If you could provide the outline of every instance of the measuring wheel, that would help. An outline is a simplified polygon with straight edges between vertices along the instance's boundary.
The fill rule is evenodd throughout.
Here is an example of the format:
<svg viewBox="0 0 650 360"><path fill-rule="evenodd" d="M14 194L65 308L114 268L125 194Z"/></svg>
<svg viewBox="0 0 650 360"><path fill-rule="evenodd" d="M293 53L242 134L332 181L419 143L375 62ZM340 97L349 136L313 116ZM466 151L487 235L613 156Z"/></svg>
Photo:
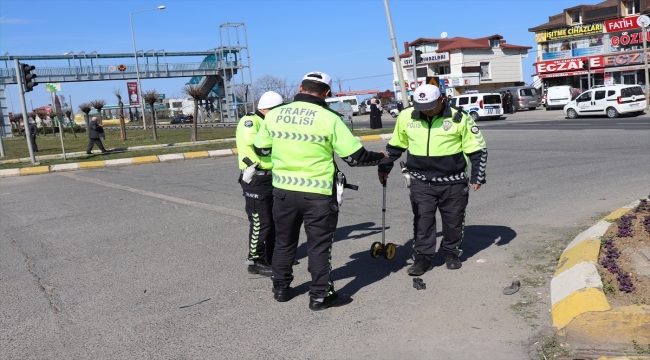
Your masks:
<svg viewBox="0 0 650 360"><path fill-rule="evenodd" d="M379 242L374 242L371 247L370 251L371 257L377 259L381 257L384 252L384 246Z"/></svg>
<svg viewBox="0 0 650 360"><path fill-rule="evenodd" d="M394 244L392 243L387 243L383 251L383 256L388 260L392 260L394 257L396 253L396 248Z"/></svg>

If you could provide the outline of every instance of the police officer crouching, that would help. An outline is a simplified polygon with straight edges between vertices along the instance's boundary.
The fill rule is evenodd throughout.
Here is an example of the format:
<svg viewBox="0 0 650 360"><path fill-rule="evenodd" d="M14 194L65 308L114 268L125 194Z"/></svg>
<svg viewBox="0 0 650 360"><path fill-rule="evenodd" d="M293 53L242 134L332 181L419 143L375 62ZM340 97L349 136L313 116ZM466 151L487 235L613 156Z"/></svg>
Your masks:
<svg viewBox="0 0 650 360"><path fill-rule="evenodd" d="M445 261L448 269L459 269L461 265L460 257L464 231L465 211L468 201L470 185L476 192L485 182L485 173L487 158L486 142L473 119L463 111L453 107L443 99L437 86L426 84L417 88L414 93L414 106L406 109L398 115L393 136L385 149L391 158L377 168L380 182L385 181L395 161L408 149L407 160L402 172L410 189L410 198L414 216L414 263L408 270L408 275L419 276L431 269L431 258L435 255L436 237L436 223L435 212L439 209L442 222L442 233L441 248L446 252ZM468 158L471 163L471 176L467 177Z"/></svg>
<svg viewBox="0 0 650 360"><path fill-rule="evenodd" d="M236 131L236 143L238 151L239 167L242 171L239 177L239 182L242 188L246 203L245 208L249 221L248 262L248 273L272 276L271 266L275 241L275 228L272 215L273 194L272 177L271 172L272 166L270 156L264 156L258 157L253 148L255 138L264 120L265 114L273 108L283 103L283 98L272 90L263 94L258 103L258 110L253 114L248 114L239 121Z"/></svg>
<svg viewBox="0 0 650 360"><path fill-rule="evenodd" d="M299 239L300 228L303 223L307 237L308 255L308 268L312 278L309 294L310 298L309 308L315 311L348 304L353 300L349 295L335 293L332 280L330 276L332 243L338 219L339 203L334 195L336 167L333 151L350 166L365 166L378 165L385 157L384 153L366 151L361 144L353 135L338 114L329 109L325 99L331 92L331 79L326 73L312 72L304 77L294 101L269 111L255 141L255 149L258 155L270 155L273 166L273 215L276 226L276 241L273 262L273 292L275 300L282 302L290 300L290 285L293 279L293 264Z"/></svg>

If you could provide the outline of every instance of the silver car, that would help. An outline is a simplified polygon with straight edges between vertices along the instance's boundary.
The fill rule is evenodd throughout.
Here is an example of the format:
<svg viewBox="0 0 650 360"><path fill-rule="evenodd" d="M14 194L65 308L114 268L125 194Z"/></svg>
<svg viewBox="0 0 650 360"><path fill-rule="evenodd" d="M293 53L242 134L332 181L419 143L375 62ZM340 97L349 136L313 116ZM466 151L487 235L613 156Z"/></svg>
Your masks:
<svg viewBox="0 0 650 360"><path fill-rule="evenodd" d="M530 110L534 110L541 105L541 95L538 90L534 87L530 86L516 86L514 87L507 87L498 89L492 92L497 92L505 95L506 91L510 89L510 92L513 97L513 106L515 110L521 110L526 108Z"/></svg>

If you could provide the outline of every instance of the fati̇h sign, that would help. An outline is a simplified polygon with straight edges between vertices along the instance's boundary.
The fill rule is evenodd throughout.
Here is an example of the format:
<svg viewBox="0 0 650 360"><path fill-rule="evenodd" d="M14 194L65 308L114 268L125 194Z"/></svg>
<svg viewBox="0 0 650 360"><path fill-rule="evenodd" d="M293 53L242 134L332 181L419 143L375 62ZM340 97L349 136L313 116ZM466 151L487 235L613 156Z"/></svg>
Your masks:
<svg viewBox="0 0 650 360"><path fill-rule="evenodd" d="M633 17L622 18L618 19L608 20L604 22L604 27L605 31L609 33L612 32L616 32L623 31L640 28L637 22L638 16L631 16Z"/></svg>
<svg viewBox="0 0 650 360"><path fill-rule="evenodd" d="M592 23L590 24L585 24L577 25L570 27L562 28L558 29L548 30L536 33L536 42L543 42L574 37L597 34L603 33L604 26L603 23Z"/></svg>

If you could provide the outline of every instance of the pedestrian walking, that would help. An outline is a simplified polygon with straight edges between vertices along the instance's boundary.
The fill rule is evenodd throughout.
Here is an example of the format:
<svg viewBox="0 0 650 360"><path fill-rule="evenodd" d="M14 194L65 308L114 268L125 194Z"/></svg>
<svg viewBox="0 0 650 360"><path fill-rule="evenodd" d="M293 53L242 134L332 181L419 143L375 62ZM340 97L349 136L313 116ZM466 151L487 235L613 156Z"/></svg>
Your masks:
<svg viewBox="0 0 650 360"><path fill-rule="evenodd" d="M377 129L382 128L381 113L377 105L377 99L372 98L374 99L371 99L370 112L370 128L373 129Z"/></svg>
<svg viewBox="0 0 650 360"><path fill-rule="evenodd" d="M275 228L272 213L273 198L272 173L272 165L270 156L258 156L254 149L254 141L267 113L272 109L282 104L283 100L282 96L270 90L261 96L257 106L258 110L241 118L236 129L236 141L238 153L238 163L241 170L238 181L242 188L245 199L245 210L249 219L248 248L247 264L249 273L267 276L272 276L271 266L275 241Z"/></svg>
<svg viewBox="0 0 650 360"><path fill-rule="evenodd" d="M103 127L97 123L98 119L97 117L92 117L91 121L89 125L89 132L88 130L89 137L89 141L86 152L87 154L91 154L92 149L95 144L98 146L102 153L107 153L102 143L101 138L105 138L105 133Z"/></svg>
<svg viewBox="0 0 650 360"><path fill-rule="evenodd" d="M505 97L507 108L507 113L510 114L514 114L513 101L513 97L509 89L508 91L507 89Z"/></svg>
<svg viewBox="0 0 650 360"><path fill-rule="evenodd" d="M385 158L386 154L367 151L340 119L340 115L329 109L325 100L331 93L331 77L322 72L311 72L304 76L293 102L275 108L268 112L254 144L257 155L270 156L273 167L273 217L275 221L276 239L272 265L274 299L280 302L288 301L290 297L290 285L293 279L293 263L298 245L300 229L303 224L307 236L308 258L308 269L311 274L309 309L316 311L348 304L353 300L349 295L336 293L330 276L332 243L338 220L339 207L342 202L342 190L345 186L345 177L338 171L334 158L335 151L348 166L368 166L377 165Z"/></svg>
<svg viewBox="0 0 650 360"><path fill-rule="evenodd" d="M39 152L38 147L36 143L36 138L38 129L33 120L30 119L28 122L29 138L30 141L34 152ZM23 136L27 138L27 134L24 132L24 128L23 130Z"/></svg>
<svg viewBox="0 0 650 360"><path fill-rule="evenodd" d="M436 239L436 212L439 208L442 224L442 238L440 248L445 251L445 261L448 269L460 269L466 208L470 187L476 192L485 182L487 155L486 143L479 129L473 119L463 111L451 106L443 100L438 87L427 84L417 88L414 93L414 107L406 109L398 116L392 138L385 149L390 158L378 166L378 176L381 184L387 179L395 160L399 159L404 151L408 150L406 165L402 172L410 189L410 199L414 216L414 263L408 270L409 275L418 276L423 274L431 268L431 260L435 253ZM467 159L471 162L471 176L467 175L468 164Z"/></svg>
<svg viewBox="0 0 650 360"><path fill-rule="evenodd" d="M401 112L404 108L403 102L400 99L397 103L396 107L397 107L398 112Z"/></svg>

